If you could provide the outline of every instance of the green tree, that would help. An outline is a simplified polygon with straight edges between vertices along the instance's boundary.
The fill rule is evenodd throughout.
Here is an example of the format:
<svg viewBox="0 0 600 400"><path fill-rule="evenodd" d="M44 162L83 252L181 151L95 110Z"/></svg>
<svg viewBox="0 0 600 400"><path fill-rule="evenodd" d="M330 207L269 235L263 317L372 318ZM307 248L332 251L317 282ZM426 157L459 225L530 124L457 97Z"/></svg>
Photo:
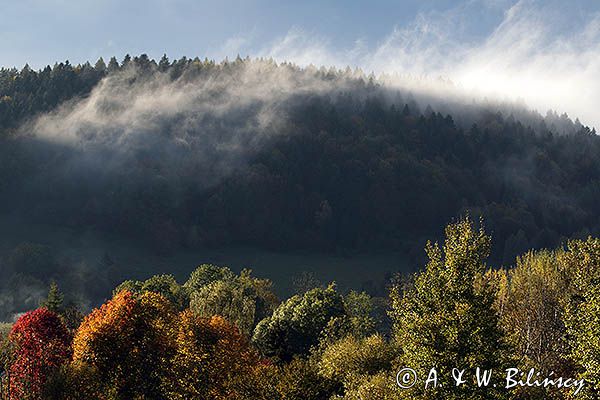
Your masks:
<svg viewBox="0 0 600 400"><path fill-rule="evenodd" d="M106 70L107 67L102 57L100 57L97 61L94 66L94 68L96 71L97 72L103 74Z"/></svg>
<svg viewBox="0 0 600 400"><path fill-rule="evenodd" d="M336 382L319 374L318 367L312 359L305 359L296 357L290 362L281 367L275 384L279 398L293 400L319 400L330 399L335 394L339 393L341 389L340 385Z"/></svg>
<svg viewBox="0 0 600 400"><path fill-rule="evenodd" d="M416 370L419 376L426 377L431 368L435 367L442 387L424 389L424 385L415 385L412 389L400 392L401 396L413 399L482 399L499 398L501 393L492 388L478 389L471 380L464 385L456 387L451 379L453 368L468 369L467 375L474 376L475 368L494 369L502 365L505 348L497 314L494 309L494 293L489 284L481 279L486 267L484 263L490 252L491 240L482 228L477 231L468 217L446 227L444 247L428 242L426 249L429 261L424 271L415 276L413 286L406 291L392 290L392 308L391 315L394 321L394 337L403 350L399 367L407 366Z"/></svg>
<svg viewBox="0 0 600 400"><path fill-rule="evenodd" d="M117 60L114 56L110 58L109 63L107 68L109 73L113 73L119 70L120 68L119 62Z"/></svg>
<svg viewBox="0 0 600 400"><path fill-rule="evenodd" d="M564 311L565 302L570 296L572 273L563 269L564 263L559 262L562 252L545 251L529 252L517 259L516 267L508 271L507 284L504 302L504 306L500 311L502 325L519 361L526 367L534 367L539 370L546 369L555 371L565 376L569 373L568 353L569 349L565 340Z"/></svg>
<svg viewBox="0 0 600 400"><path fill-rule="evenodd" d="M571 356L580 369L580 377L585 379L586 385L580 397L587 399L597 399L600 395L600 239L589 237L586 241L576 240L568 242L567 248L560 260L574 276L572 293L566 307L566 313L565 320L571 346Z"/></svg>
<svg viewBox="0 0 600 400"><path fill-rule="evenodd" d="M169 60L166 54L163 54L158 64L158 67L159 71L164 72L166 72L170 66L171 65Z"/></svg>
<svg viewBox="0 0 600 400"><path fill-rule="evenodd" d="M41 301L40 307L44 307L53 312L59 314L62 312L63 308L64 295L60 290L56 282L52 281L50 284L48 294L45 300Z"/></svg>
<svg viewBox="0 0 600 400"><path fill-rule="evenodd" d="M223 280L229 280L234 279L235 275L228 267L220 267L210 264L202 264L195 269L190 275L189 279L185 282L184 286L190 294L199 290L210 283Z"/></svg>
<svg viewBox="0 0 600 400"><path fill-rule="evenodd" d="M155 275L144 281L139 281L127 280L120 284L113 292L113 296L122 291L130 291L134 293L153 292L161 295L165 298L172 302L173 305L180 310L187 308L189 304L189 297L186 289L179 285L173 276L164 274L166 275Z"/></svg>
<svg viewBox="0 0 600 400"><path fill-rule="evenodd" d="M360 338L350 335L329 345L318 358L318 368L321 375L343 385L345 394L356 393L361 393L364 388L369 385L374 376L391 371L393 362L399 355L396 343L389 343L380 335L375 335L364 338ZM394 388L389 392L394 393L398 389Z"/></svg>
<svg viewBox="0 0 600 400"><path fill-rule="evenodd" d="M303 295L295 295L279 306L271 316L264 319L257 326L254 332L253 341L260 351L267 356L274 356L285 361L291 360L294 355L308 355L311 347L317 345L324 331L334 319L346 317L343 298L337 291L334 284L324 289L318 288L309 291Z"/></svg>
<svg viewBox="0 0 600 400"><path fill-rule="evenodd" d="M218 280L203 286L198 290L191 293L190 307L198 316L209 317L216 315L220 315L238 327L244 334L251 336L256 325L264 318L271 315L278 304L278 300L272 289L272 284L269 280L253 278L250 270L245 270L238 276L230 279Z"/></svg>
<svg viewBox="0 0 600 400"><path fill-rule="evenodd" d="M355 336L362 338L375 333L377 322L374 316L376 305L374 300L370 295L365 292L350 291L349 293L344 296L344 303L347 315L348 315L350 324L350 329Z"/></svg>
<svg viewBox="0 0 600 400"><path fill-rule="evenodd" d="M131 56L128 54L126 54L121 63L121 67L124 68L128 67L130 64L132 60Z"/></svg>

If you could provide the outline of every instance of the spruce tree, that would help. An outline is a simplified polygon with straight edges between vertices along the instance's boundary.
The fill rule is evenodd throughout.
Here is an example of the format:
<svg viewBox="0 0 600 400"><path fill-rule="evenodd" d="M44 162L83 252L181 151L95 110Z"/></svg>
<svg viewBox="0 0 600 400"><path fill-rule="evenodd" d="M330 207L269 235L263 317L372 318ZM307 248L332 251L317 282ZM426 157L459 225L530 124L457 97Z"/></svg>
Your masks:
<svg viewBox="0 0 600 400"><path fill-rule="evenodd" d="M112 73L118 71L120 68L119 62L117 61L116 57L113 56L109 61L108 67L107 68L109 73Z"/></svg>
<svg viewBox="0 0 600 400"><path fill-rule="evenodd" d="M158 64L158 67L159 71L164 72L168 70L171 64L166 54L163 54L163 55Z"/></svg>
<svg viewBox="0 0 600 400"><path fill-rule="evenodd" d="M107 67L102 57L100 57L97 61L94 66L94 69L99 73L103 73L105 72Z"/></svg>
<svg viewBox="0 0 600 400"><path fill-rule="evenodd" d="M50 285L47 297L41 304L41 307L44 307L51 311L56 313L60 313L63 308L63 304L64 296L60 290L56 282L52 281Z"/></svg>

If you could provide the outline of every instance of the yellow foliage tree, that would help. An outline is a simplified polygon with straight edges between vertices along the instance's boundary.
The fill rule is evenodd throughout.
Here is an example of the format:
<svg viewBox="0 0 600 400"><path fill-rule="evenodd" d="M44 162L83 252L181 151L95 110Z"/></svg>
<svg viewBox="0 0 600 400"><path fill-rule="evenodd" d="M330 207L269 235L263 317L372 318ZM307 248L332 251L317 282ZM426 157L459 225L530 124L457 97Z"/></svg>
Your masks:
<svg viewBox="0 0 600 400"><path fill-rule="evenodd" d="M202 398L218 400L231 398L235 396L235 389L232 383L240 377L252 373L259 361L258 355L249 345L248 341L235 326L218 316L204 318L194 315L189 309L180 314L176 342L176 353L171 363L171 367L174 378L169 391L169 399L178 399Z"/></svg>

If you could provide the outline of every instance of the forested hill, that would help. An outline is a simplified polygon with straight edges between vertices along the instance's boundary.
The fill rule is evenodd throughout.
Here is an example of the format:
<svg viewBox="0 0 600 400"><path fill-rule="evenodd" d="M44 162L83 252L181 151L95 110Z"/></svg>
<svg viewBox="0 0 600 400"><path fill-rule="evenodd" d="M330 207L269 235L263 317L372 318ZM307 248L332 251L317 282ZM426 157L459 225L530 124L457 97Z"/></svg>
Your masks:
<svg viewBox="0 0 600 400"><path fill-rule="evenodd" d="M63 62L39 71L8 69L0 70L0 184L2 208L29 221L116 234L145 244L149 250L168 254L179 249L241 244L281 250L303 249L342 253L399 250L420 257L424 240L438 237L446 223L461 214L482 215L494 239L493 262L512 263L515 255L530 248L555 247L566 237L600 235L600 139L587 127L551 112L544 117L519 105L460 99L448 86L436 92L398 89L387 76L379 80L355 70L304 68L262 60L239 59L218 63L185 58L171 62L165 57L158 62L143 56L75 66Z"/></svg>

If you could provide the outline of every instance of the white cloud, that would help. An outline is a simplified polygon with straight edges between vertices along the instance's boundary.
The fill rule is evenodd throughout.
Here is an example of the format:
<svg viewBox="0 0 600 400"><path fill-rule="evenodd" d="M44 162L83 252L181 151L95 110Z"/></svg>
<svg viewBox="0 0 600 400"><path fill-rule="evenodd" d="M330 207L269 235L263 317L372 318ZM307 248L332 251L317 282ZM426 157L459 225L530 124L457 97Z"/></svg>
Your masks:
<svg viewBox="0 0 600 400"><path fill-rule="evenodd" d="M306 32L296 27L289 30L285 36L276 41L269 47L262 50L259 55L266 57L271 57L277 60L284 61L291 61L304 66L311 65L338 65L344 60L332 51L328 41Z"/></svg>
<svg viewBox="0 0 600 400"><path fill-rule="evenodd" d="M391 73L436 79L441 76L449 79L470 96L498 97L502 99L522 99L530 106L543 113L549 109L566 112L573 118L578 117L585 123L600 127L600 113L596 110L600 104L600 14L588 15L579 26L564 9L550 6L534 0L521 0L507 5L507 1L467 0L447 12L419 14L410 25L394 28L388 36L373 47L358 39L353 47L344 49L334 48L329 40L296 28L270 46L262 50L259 55L271 57L281 61L292 61L301 65L351 66L378 73ZM475 39L465 34L465 26L480 7L496 8L504 6L504 18L486 37ZM571 26L567 31L559 29L565 26Z"/></svg>

